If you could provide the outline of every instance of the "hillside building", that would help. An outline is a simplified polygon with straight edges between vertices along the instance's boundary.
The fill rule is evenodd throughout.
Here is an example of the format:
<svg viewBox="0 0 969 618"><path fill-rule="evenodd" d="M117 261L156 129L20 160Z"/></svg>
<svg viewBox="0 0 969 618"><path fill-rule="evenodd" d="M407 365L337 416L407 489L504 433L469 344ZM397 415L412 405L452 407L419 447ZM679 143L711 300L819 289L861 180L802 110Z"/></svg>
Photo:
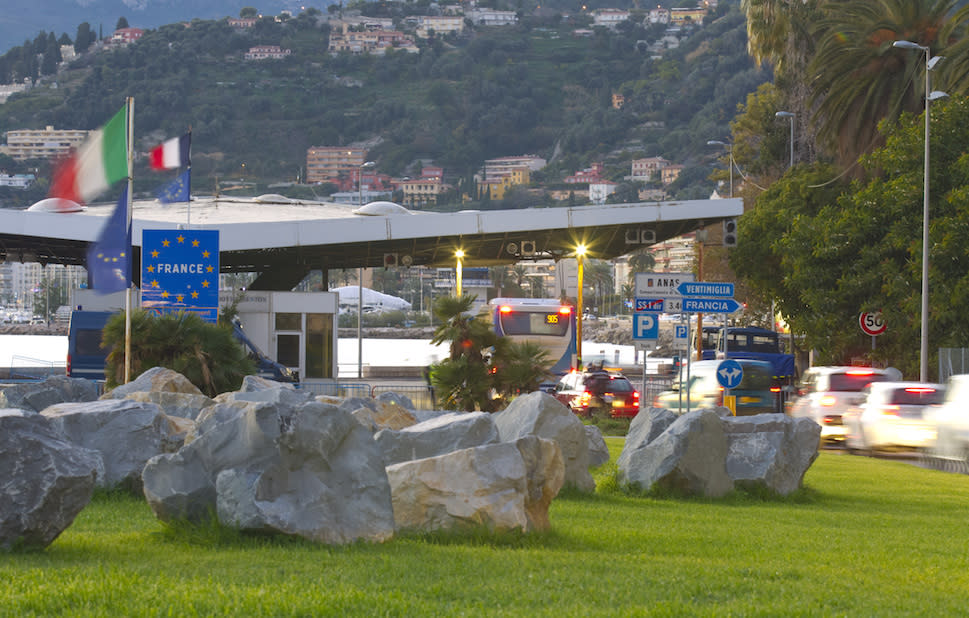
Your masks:
<svg viewBox="0 0 969 618"><path fill-rule="evenodd" d="M621 22L628 21L630 14L628 10L608 8L597 9L593 14L593 25L613 29Z"/></svg>
<svg viewBox="0 0 969 618"><path fill-rule="evenodd" d="M704 17L707 15L707 8L672 8L670 11L670 23L677 26L692 25L702 25Z"/></svg>
<svg viewBox="0 0 969 618"><path fill-rule="evenodd" d="M670 165L671 162L662 157L647 157L631 161L631 179L643 181L648 181L657 178L658 174L665 168Z"/></svg>
<svg viewBox="0 0 969 618"><path fill-rule="evenodd" d="M66 155L73 149L78 147L87 137L89 132L85 130L56 130L49 124L44 130L34 129L13 130L6 133L7 145L0 148L0 153L6 154L19 161L31 159L48 159Z"/></svg>
<svg viewBox="0 0 969 618"><path fill-rule="evenodd" d="M480 26L505 26L517 24L518 20L517 14L512 11L502 11L490 9L481 9L477 8L467 12L467 17L471 20L473 24Z"/></svg>
<svg viewBox="0 0 969 618"><path fill-rule="evenodd" d="M382 28L369 29L367 24L361 26L343 22L334 22L332 26L328 48L329 53L336 54L343 52L348 52L354 54L371 54L379 56L385 54L388 49L396 49L414 53L420 52L412 38L402 32L394 30L386 30Z"/></svg>
<svg viewBox="0 0 969 618"><path fill-rule="evenodd" d="M342 175L349 176L357 174L360 168L367 160L367 150L361 148L347 147L333 147L322 146L309 148L307 152L306 181L311 184L336 181Z"/></svg>
<svg viewBox="0 0 969 618"><path fill-rule="evenodd" d="M600 162L595 162L590 167L579 171L572 175L564 179L567 184L589 184L599 182L603 180L602 175L604 171L604 165ZM590 192L590 199L592 197Z"/></svg>
<svg viewBox="0 0 969 618"><path fill-rule="evenodd" d="M110 38L109 43L112 46L126 46L140 39L144 34L144 30L139 28L122 28L115 31Z"/></svg>
<svg viewBox="0 0 969 618"><path fill-rule="evenodd" d="M428 38L432 30L437 35L444 35L450 33L460 33L464 31L465 24L463 16L419 16L416 31L416 35L421 38Z"/></svg>
<svg viewBox="0 0 969 618"><path fill-rule="evenodd" d="M279 46L273 45L252 46L245 55L246 60L281 59L291 55L292 49L284 49Z"/></svg>

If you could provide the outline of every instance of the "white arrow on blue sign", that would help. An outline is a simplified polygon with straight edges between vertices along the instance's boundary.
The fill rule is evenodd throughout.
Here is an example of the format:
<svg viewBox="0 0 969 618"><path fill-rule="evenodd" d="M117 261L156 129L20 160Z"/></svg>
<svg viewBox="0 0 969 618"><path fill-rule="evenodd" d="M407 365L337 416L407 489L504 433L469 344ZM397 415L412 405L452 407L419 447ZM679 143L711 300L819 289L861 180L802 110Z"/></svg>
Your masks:
<svg viewBox="0 0 969 618"><path fill-rule="evenodd" d="M732 298L691 298L683 297L682 311L686 313L732 313L738 310L741 306L737 301Z"/></svg>
<svg viewBox="0 0 969 618"><path fill-rule="evenodd" d="M735 360L729 359L723 361L719 364L716 373L718 382L724 389L733 389L739 386L743 378L743 368L741 364Z"/></svg>
<svg viewBox="0 0 969 618"><path fill-rule="evenodd" d="M637 297L635 300L635 311L640 312L663 312L664 308L664 299L660 298L641 298Z"/></svg>
<svg viewBox="0 0 969 618"><path fill-rule="evenodd" d="M729 298L734 296L734 284L726 282L683 282L678 285L677 290L681 295L686 296L708 297Z"/></svg>
<svg viewBox="0 0 969 618"><path fill-rule="evenodd" d="M647 313L638 313L633 315L633 340L654 340L658 339L659 322L655 315Z"/></svg>

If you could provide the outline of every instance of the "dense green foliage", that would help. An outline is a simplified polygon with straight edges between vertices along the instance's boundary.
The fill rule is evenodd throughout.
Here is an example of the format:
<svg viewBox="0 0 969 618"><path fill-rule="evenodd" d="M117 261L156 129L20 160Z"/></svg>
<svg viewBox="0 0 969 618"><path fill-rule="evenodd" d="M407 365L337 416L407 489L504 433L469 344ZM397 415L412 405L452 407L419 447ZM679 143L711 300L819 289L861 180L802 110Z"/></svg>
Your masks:
<svg viewBox="0 0 969 618"><path fill-rule="evenodd" d="M475 410L494 411L518 393L535 391L545 377L549 360L547 352L534 343L518 343L497 335L491 322L485 315L473 315L471 311L475 296L465 295L459 298L448 296L438 298L434 305L434 313L440 323L431 342L435 344L449 343L449 357L431 366L430 379L436 390L436 398L445 409L471 411Z"/></svg>
<svg viewBox="0 0 969 618"><path fill-rule="evenodd" d="M191 127L193 132L193 185L198 193L214 191L215 181L240 178L262 183L296 180L309 147L367 142L381 173L417 175L421 161L444 166L448 180L466 192L472 188L470 178L486 158L525 154L543 155L551 163L538 180L553 184L594 161L606 161L609 175L616 180L629 173L629 159L655 155L705 170L677 189L683 197L706 197L711 190L707 175L712 154L704 141L724 136L737 104L770 74L754 68L745 51L743 17L726 3L704 28L684 29L680 46L656 57L645 47L663 35L663 29L624 24L615 31L597 28L591 37L572 36L577 22L524 16L517 27L470 29L465 35L419 40L420 54L389 50L385 57L328 54L328 24L310 11L280 23L265 18L249 31L234 30L224 21L196 21L153 29L127 48L86 53L53 78L0 106L0 130L34 127L95 128L120 107L125 96L135 96L135 136L140 152ZM0 58L0 75L38 74L23 64L37 52L17 47ZM294 51L286 60L247 62L242 58L250 46L273 43ZM147 191L162 183L139 161L135 177L136 191ZM627 103L621 110L611 108L611 93L624 93ZM523 193L520 206L538 200Z"/></svg>
<svg viewBox="0 0 969 618"><path fill-rule="evenodd" d="M144 311L132 311L131 322L131 380L155 366L171 369L183 375L205 394L211 397L223 392L238 390L245 375L255 374L256 368L234 336L231 328L228 324L215 325L205 322L196 314L183 312L154 316ZM122 312L110 318L104 330L103 345L110 350L105 371L107 388L112 388L124 382L125 317Z"/></svg>

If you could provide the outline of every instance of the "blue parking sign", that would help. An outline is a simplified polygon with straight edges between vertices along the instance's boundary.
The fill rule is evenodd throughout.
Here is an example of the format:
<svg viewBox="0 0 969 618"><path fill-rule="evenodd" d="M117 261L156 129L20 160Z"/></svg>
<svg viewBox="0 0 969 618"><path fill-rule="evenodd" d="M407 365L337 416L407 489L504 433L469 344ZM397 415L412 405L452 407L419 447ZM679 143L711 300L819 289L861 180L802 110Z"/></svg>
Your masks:
<svg viewBox="0 0 969 618"><path fill-rule="evenodd" d="M633 340L654 340L658 339L659 322L655 314L648 313L637 313L633 315Z"/></svg>

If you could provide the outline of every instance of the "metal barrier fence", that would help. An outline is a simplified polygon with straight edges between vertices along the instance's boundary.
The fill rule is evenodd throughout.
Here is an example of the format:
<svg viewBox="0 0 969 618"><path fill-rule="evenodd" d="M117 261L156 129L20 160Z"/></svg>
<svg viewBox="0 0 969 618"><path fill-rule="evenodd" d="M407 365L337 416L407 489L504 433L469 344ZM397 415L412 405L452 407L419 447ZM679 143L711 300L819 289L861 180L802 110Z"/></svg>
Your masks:
<svg viewBox="0 0 969 618"><path fill-rule="evenodd" d="M372 396L375 398L385 392L392 392L409 398L417 410L432 410L436 408L436 402L434 396L433 388L424 383L412 383L410 384L383 384L375 385L372 390Z"/></svg>
<svg viewBox="0 0 969 618"><path fill-rule="evenodd" d="M361 398L372 398L372 385L365 383L356 382L352 383L329 382L323 383L310 383L302 382L296 387L302 390L306 390L318 395L334 396L344 398L354 397Z"/></svg>
<svg viewBox="0 0 969 618"><path fill-rule="evenodd" d="M406 384L399 384L387 383L373 384L358 382L347 383L343 382L309 383L299 383L298 388L309 391L315 394L340 397L377 398L381 393L392 392L410 399L416 409L427 410L434 409L435 405L433 390L425 383L414 382Z"/></svg>
<svg viewBox="0 0 969 618"><path fill-rule="evenodd" d="M39 380L56 375L66 375L66 363L55 362L18 355L11 356L11 377L28 380L34 379Z"/></svg>
<svg viewBox="0 0 969 618"><path fill-rule="evenodd" d="M939 382L945 383L950 376L969 373L969 348L939 348Z"/></svg>

